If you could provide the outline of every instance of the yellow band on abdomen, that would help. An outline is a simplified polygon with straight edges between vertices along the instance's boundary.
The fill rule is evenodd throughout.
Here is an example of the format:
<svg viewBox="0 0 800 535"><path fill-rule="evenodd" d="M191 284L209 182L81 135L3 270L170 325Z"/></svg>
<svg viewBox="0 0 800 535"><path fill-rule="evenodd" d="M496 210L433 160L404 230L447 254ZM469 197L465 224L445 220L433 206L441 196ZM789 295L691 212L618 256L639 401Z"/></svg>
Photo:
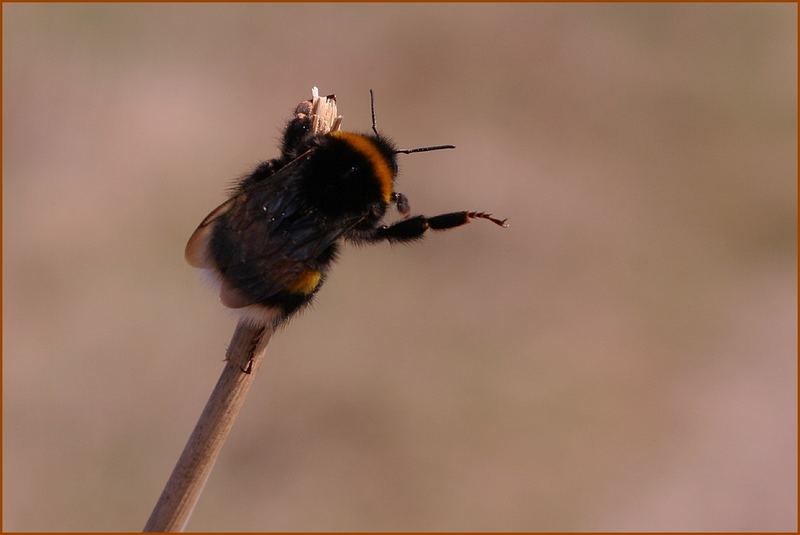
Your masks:
<svg viewBox="0 0 800 535"><path fill-rule="evenodd" d="M307 295L312 293L316 289L320 282L322 273L319 271L310 269L301 273L296 279L286 286L287 291L297 294L302 294Z"/></svg>

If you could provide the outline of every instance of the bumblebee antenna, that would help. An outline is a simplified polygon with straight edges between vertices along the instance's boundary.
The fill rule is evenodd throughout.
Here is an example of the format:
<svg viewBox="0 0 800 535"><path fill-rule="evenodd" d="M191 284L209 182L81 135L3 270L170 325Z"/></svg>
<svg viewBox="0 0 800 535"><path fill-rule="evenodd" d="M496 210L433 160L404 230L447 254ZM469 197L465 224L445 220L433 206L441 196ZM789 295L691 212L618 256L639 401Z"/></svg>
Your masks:
<svg viewBox="0 0 800 535"><path fill-rule="evenodd" d="M438 146L433 146L410 149L401 149L393 151L396 154L400 153L407 154L446 149L453 149L456 147L452 145L436 145ZM371 110L372 124L372 129L375 135L379 136L376 125L375 105L374 98L374 93L372 89L370 89Z"/></svg>
<svg viewBox="0 0 800 535"><path fill-rule="evenodd" d="M372 125L372 129L375 135L377 136L379 135L376 126L376 122L375 107L373 90L371 88L370 91L371 109Z"/></svg>
<svg viewBox="0 0 800 535"><path fill-rule="evenodd" d="M433 146L424 147L409 149L403 149L395 150L394 153L396 154L400 153L407 154L447 149L453 149L456 147L453 145L439 145Z"/></svg>

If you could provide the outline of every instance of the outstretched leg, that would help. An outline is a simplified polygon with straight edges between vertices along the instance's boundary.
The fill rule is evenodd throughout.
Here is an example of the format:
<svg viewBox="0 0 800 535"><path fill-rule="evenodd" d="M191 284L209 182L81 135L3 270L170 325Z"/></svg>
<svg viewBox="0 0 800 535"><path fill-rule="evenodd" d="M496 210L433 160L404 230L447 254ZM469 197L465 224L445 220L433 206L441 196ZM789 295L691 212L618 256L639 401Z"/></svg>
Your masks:
<svg viewBox="0 0 800 535"><path fill-rule="evenodd" d="M389 226L384 225L370 230L361 231L354 237L358 240L373 242L385 240L391 242L407 242L421 238L428 229L439 230L444 230L457 227L466 224L472 219L485 219L503 227L507 227L506 220L502 220L492 217L490 213L480 212L463 211L439 215L428 218L424 216L416 216L400 221Z"/></svg>

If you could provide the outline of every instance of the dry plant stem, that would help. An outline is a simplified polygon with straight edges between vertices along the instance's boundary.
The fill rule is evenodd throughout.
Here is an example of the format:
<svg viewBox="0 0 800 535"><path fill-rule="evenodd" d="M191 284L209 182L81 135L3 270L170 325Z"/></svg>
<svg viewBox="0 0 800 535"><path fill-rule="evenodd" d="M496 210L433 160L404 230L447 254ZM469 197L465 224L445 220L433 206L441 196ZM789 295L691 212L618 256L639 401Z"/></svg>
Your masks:
<svg viewBox="0 0 800 535"><path fill-rule="evenodd" d="M272 328L256 327L244 321L239 321L226 354L226 365L145 527L144 532L162 532L183 531L197 502L236 417L243 406L246 395L253 381L273 332ZM342 117L337 114L335 98L319 97L317 88L312 88L311 108L312 133L327 133L340 127Z"/></svg>
<svg viewBox="0 0 800 535"><path fill-rule="evenodd" d="M160 532L183 531L196 504L236 417L244 403L245 398L265 353L272 331L240 322L237 327L228 350L226 365L144 529L145 532ZM243 373L246 368L249 362L250 373Z"/></svg>

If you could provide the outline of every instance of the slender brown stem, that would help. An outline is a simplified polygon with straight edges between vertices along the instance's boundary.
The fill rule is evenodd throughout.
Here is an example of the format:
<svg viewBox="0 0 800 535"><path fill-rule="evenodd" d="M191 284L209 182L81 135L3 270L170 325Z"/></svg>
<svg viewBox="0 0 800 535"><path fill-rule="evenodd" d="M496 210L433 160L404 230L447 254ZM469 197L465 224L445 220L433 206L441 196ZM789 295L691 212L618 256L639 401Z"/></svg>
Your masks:
<svg viewBox="0 0 800 535"><path fill-rule="evenodd" d="M183 531L196 504L236 417L239 412L265 353L272 331L254 327L241 321L237 326L228 350L226 365L145 527L144 532L160 532ZM242 372L249 366L250 373Z"/></svg>

